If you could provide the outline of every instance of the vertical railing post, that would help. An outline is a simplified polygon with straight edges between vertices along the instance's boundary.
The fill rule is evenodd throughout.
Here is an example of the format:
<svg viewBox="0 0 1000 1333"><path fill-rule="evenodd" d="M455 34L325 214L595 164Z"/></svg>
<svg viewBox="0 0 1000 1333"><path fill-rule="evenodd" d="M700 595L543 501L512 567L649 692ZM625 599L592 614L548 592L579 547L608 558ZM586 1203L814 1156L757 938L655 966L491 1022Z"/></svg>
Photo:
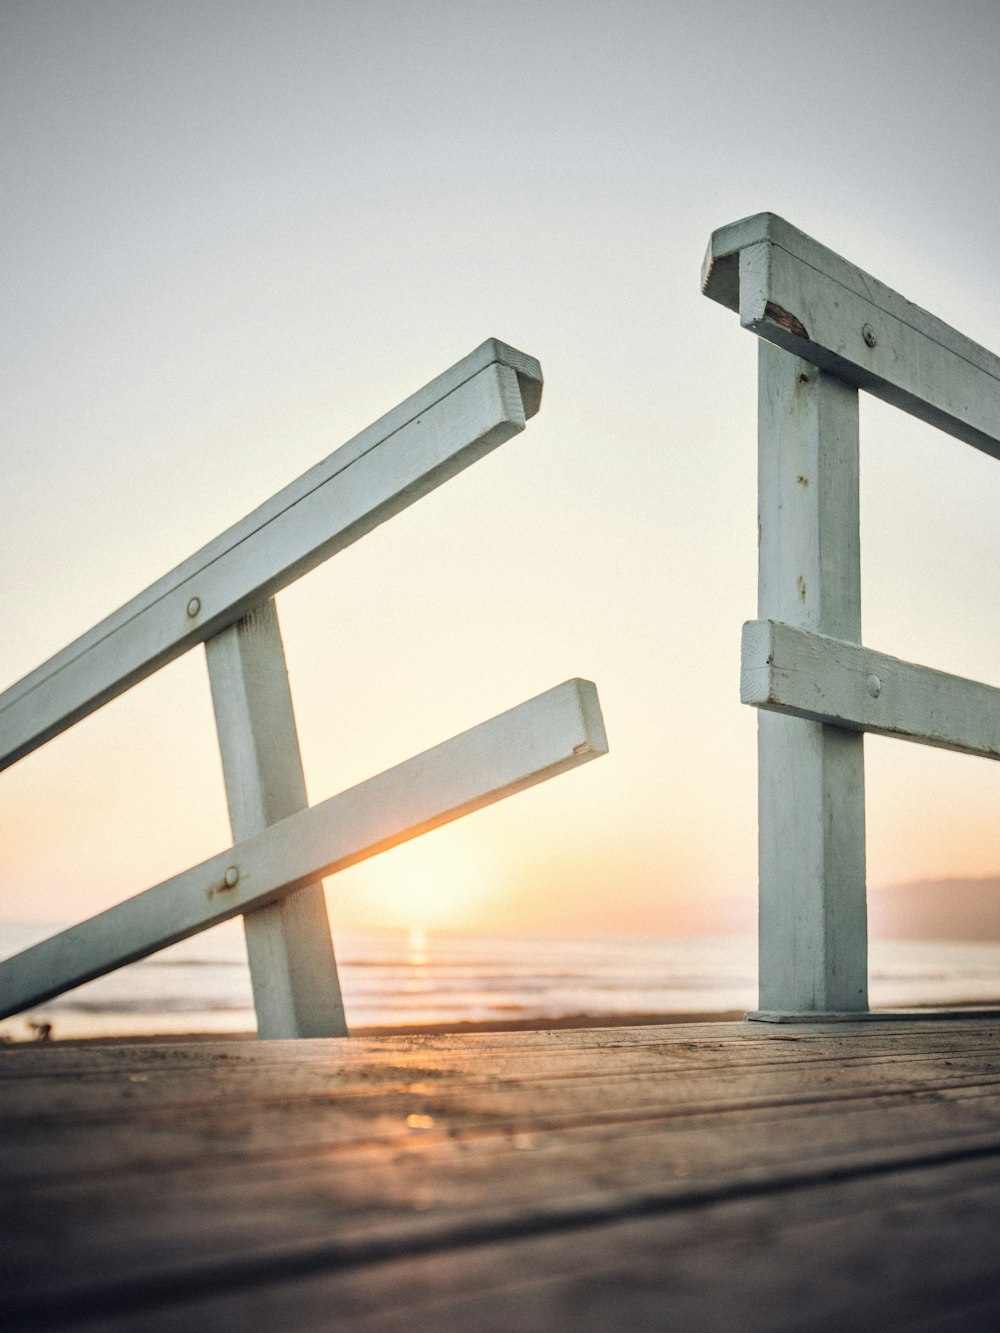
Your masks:
<svg viewBox="0 0 1000 1333"><path fill-rule="evenodd" d="M760 919L759 924L760 1010L800 1012L868 1010L863 736L801 719L762 711L758 718ZM759 616L855 642L861 637L860 592L858 390L762 340L759 344Z"/></svg>
<svg viewBox="0 0 1000 1333"><path fill-rule="evenodd" d="M205 644L233 838L237 842L308 805L283 648L274 601L270 599ZM243 917L259 1035L263 1038L344 1036L347 1031L327 911L320 880Z"/></svg>

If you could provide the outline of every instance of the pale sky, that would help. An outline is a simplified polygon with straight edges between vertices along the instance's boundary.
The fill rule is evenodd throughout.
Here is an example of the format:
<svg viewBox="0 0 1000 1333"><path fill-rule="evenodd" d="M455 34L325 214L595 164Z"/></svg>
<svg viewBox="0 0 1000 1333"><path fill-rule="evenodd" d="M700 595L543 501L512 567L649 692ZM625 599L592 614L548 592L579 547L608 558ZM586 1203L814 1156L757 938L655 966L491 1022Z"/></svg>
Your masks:
<svg viewBox="0 0 1000 1333"><path fill-rule="evenodd" d="M994 1L684 3L244 0L1 0L0 11L3 524L0 528L0 689L7 686L491 335L540 358L547 381L542 409L524 433L278 597L311 799L320 800L572 676L598 682L611 755L330 881L333 923L652 933L747 924L756 896L755 715L738 703L740 623L756 614L755 344L733 315L699 295L700 261L713 228L770 209L994 350L1000 350L999 8ZM225 847L229 838L203 652L197 650L0 776L0 918L86 916ZM871 647L1000 685L1000 465L969 447L862 399L864 639ZM868 740L869 882L998 873L999 766L914 746Z"/></svg>

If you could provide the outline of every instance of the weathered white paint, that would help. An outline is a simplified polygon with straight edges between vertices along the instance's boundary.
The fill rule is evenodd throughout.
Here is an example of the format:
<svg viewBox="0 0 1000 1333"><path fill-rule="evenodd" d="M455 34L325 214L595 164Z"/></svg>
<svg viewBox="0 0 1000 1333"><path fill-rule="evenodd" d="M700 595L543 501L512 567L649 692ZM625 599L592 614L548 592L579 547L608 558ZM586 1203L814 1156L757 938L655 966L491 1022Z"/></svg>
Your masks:
<svg viewBox="0 0 1000 1333"><path fill-rule="evenodd" d="M743 325L776 345L819 366L996 457L1000 457L1000 361L998 357L773 214L763 213L725 227L713 234L703 268L704 293L739 313Z"/></svg>
<svg viewBox="0 0 1000 1333"><path fill-rule="evenodd" d="M536 360L491 339L75 642L0 695L0 768L6 767L198 643L213 637L267 598L520 431L540 402L541 372Z"/></svg>
<svg viewBox="0 0 1000 1333"><path fill-rule="evenodd" d="M740 314L741 323L760 336L760 572L758 620L745 626L741 698L759 708L761 1011L752 1017L853 1016L867 1009L862 732L871 731L988 757L1000 758L1000 690L876 653L861 646L858 544L857 389L862 388L1000 458L1000 359L774 215L758 214L713 233L703 269L704 293Z"/></svg>
<svg viewBox="0 0 1000 1333"><path fill-rule="evenodd" d="M0 767L7 766L198 642L205 642L234 841L230 850L0 964L0 1006L11 1014L238 914L244 914L259 1033L263 1038L347 1035L321 877L600 754L607 748L596 692L588 682L572 681L322 805L309 810L273 593L515 434L539 407L542 375L536 361L492 339L0 697Z"/></svg>
<svg viewBox="0 0 1000 1333"><path fill-rule="evenodd" d="M606 753L607 742L595 686L585 680L571 680L319 805L292 814L224 852L0 964L0 1017L11 1015L228 918L264 906L293 891L402 842Z"/></svg>
<svg viewBox="0 0 1000 1333"><path fill-rule="evenodd" d="M233 838L237 843L308 805L283 648L275 603L270 599L205 644ZM263 1038L332 1037L348 1034L323 888L317 880L269 905L247 913L244 922L258 1033Z"/></svg>
<svg viewBox="0 0 1000 1333"><path fill-rule="evenodd" d="M1000 689L901 660L854 643L770 621L752 621L744 625L741 679L741 701L756 707L858 731L872 732L993 759L1000 759Z"/></svg>
<svg viewBox="0 0 1000 1333"><path fill-rule="evenodd" d="M866 926L863 741L859 735L772 714L759 716L759 953L761 1010L867 1010L867 931ZM759 347L759 616L851 639L860 640L858 408L856 390L762 340Z"/></svg>

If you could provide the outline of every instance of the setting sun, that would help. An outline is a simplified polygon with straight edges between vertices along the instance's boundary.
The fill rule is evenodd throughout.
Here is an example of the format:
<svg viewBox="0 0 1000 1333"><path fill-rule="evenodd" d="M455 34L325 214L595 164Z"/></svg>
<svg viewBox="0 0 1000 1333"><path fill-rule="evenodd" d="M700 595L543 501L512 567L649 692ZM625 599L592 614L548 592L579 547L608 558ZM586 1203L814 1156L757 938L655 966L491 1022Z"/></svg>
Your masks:
<svg viewBox="0 0 1000 1333"><path fill-rule="evenodd" d="M488 898L492 897L489 868L474 837L454 826L429 833L380 855L366 865L363 889L367 918L381 926L406 930L414 937L429 930L473 928ZM338 917L338 896L352 893L353 874L349 870L326 882L333 918Z"/></svg>

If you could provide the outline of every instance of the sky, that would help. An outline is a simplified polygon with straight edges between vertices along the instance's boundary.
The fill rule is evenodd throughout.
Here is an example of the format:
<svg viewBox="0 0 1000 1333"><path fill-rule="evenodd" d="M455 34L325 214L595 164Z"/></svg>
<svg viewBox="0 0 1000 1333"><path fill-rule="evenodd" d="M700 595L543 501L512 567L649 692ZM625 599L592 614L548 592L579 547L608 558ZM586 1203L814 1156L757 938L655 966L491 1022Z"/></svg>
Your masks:
<svg viewBox="0 0 1000 1333"><path fill-rule="evenodd" d="M5 688L484 340L494 335L539 358L547 380L542 408L523 433L278 596L310 800L321 800L574 675L597 681L611 754L327 881L332 923L578 933L665 933L749 927L756 897L756 717L738 701L740 626L756 609L755 343L733 314L699 295L700 262L715 227L770 209L990 348L1000 349L1000 268L997 239L1000 10L993 1L744 2L393 0L1 0L0 5L0 236L3 510L0 532L0 688ZM89 915L224 848L230 841L203 651L199 648L0 775L0 917L67 920ZM863 639L870 647L999 685L1000 467L982 453L862 397ZM866 740L869 884L1000 873L1000 768L984 761L872 737Z"/></svg>

